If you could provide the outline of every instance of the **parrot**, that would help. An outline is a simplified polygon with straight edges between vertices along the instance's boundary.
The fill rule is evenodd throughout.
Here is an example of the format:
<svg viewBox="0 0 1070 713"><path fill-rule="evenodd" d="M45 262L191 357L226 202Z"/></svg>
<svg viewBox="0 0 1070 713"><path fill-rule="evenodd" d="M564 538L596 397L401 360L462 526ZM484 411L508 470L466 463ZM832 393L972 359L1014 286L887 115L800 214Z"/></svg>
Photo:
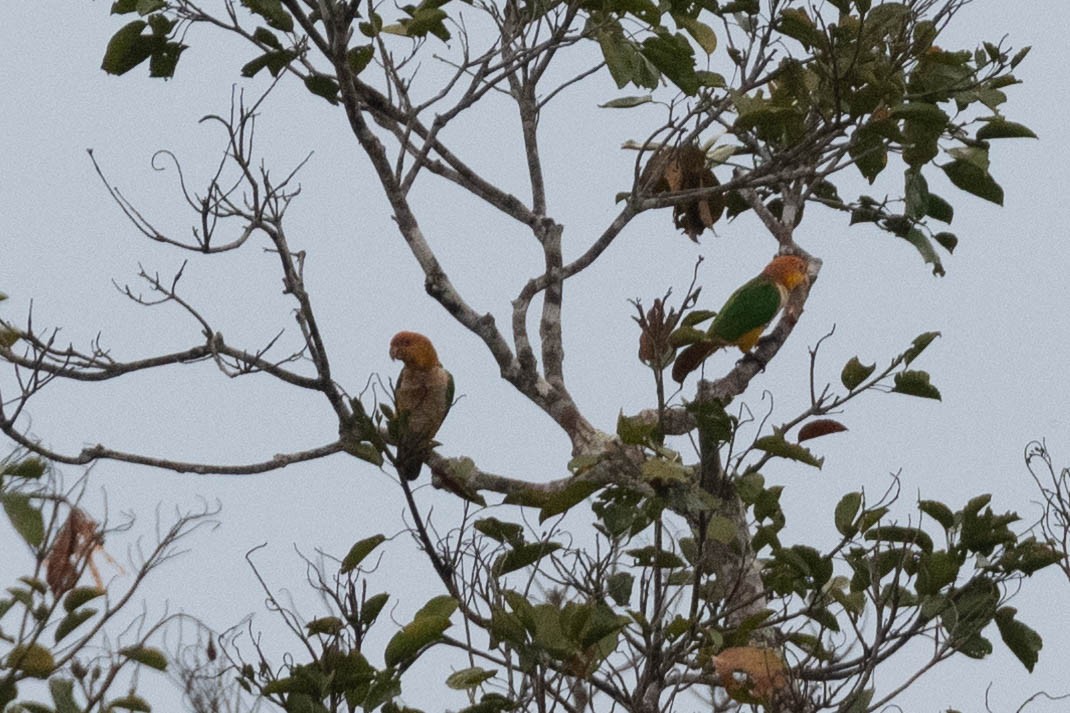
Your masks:
<svg viewBox="0 0 1070 713"><path fill-rule="evenodd" d="M391 358L404 363L395 385L394 398L397 420L401 427L397 437L396 464L399 475L407 480L415 480L419 475L423 462L433 446L433 439L452 406L454 395L454 377L440 364L435 348L426 336L412 331L401 331L391 339L389 353Z"/></svg>
<svg viewBox="0 0 1070 713"><path fill-rule="evenodd" d="M809 282L807 261L795 255L781 255L774 258L759 275L742 285L729 297L708 328L706 339L692 344L678 355L673 366L672 378L681 384L691 372L699 367L707 357L719 349L728 346L736 346L746 354L755 346L764 330L786 303L790 292L800 284Z"/></svg>

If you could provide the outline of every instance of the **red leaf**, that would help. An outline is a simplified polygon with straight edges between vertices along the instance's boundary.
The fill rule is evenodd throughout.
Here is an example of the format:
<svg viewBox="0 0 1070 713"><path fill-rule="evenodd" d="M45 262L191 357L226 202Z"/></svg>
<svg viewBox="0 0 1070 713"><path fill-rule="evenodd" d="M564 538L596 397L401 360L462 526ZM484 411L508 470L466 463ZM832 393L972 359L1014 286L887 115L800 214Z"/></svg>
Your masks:
<svg viewBox="0 0 1070 713"><path fill-rule="evenodd" d="M804 441L823 436L833 433L847 431L847 427L837 421L830 419L818 419L808 423L801 428L799 432L797 441L800 443Z"/></svg>

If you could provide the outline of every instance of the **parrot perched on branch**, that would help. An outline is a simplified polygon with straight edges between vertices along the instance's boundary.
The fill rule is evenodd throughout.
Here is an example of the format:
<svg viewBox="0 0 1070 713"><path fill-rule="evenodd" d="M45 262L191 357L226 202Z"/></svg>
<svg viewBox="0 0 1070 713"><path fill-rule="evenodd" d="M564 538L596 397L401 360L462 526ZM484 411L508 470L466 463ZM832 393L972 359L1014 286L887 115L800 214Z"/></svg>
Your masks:
<svg viewBox="0 0 1070 713"><path fill-rule="evenodd" d="M730 296L711 324L704 339L690 345L677 356L673 366L672 376L679 384L708 357L718 349L729 346L736 346L745 354L755 346L764 330L786 303L789 295L798 285L809 282L807 262L803 258L792 255L782 255L773 259L759 275L745 283Z"/></svg>
<svg viewBox="0 0 1070 713"><path fill-rule="evenodd" d="M408 480L416 479L426 458L434 444L433 439L451 407L454 396L454 382L451 374L442 367L432 343L425 335L402 330L392 338L389 351L391 359L400 359L404 364L395 385L394 399L398 426L396 457L396 465L399 475Z"/></svg>

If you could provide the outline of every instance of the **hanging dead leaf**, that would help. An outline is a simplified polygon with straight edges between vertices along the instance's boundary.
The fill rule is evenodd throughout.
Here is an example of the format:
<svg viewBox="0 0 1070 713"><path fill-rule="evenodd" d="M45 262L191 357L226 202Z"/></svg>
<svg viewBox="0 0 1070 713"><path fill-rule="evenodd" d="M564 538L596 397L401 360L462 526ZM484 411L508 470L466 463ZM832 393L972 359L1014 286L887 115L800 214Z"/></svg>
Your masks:
<svg viewBox="0 0 1070 713"><path fill-rule="evenodd" d="M712 658L715 673L720 680L721 684L734 699L743 702L766 703L772 701L789 688L788 671L779 654L773 649L758 647L728 647Z"/></svg>
<svg viewBox="0 0 1070 713"><path fill-rule="evenodd" d="M102 537L98 530L98 524L78 507L72 507L65 522L58 532L49 549L45 560L46 580L54 595L58 596L62 593L70 590L76 585L86 567L90 569L91 574L97 587L103 589L103 582L93 558L98 552L110 562L115 562L102 550Z"/></svg>
<svg viewBox="0 0 1070 713"><path fill-rule="evenodd" d="M696 144L675 147L663 147L656 150L641 174L639 184L653 194L672 193L718 186L719 182L707 164L706 155ZM694 241L698 242L698 236L707 228L711 228L722 215L725 205L725 196L719 193L706 198L680 203L673 207L674 224Z"/></svg>
<svg viewBox="0 0 1070 713"><path fill-rule="evenodd" d="M640 305L636 304L640 316L635 318L641 329L638 354L640 361L655 370L661 371L671 363L676 349L670 342L670 338L676 327L680 315L673 308L666 312L662 299L655 299L652 307L644 315Z"/></svg>
<svg viewBox="0 0 1070 713"><path fill-rule="evenodd" d="M834 433L846 431L849 429L840 422L830 419L817 419L804 425L799 431L797 441L800 443L804 441Z"/></svg>

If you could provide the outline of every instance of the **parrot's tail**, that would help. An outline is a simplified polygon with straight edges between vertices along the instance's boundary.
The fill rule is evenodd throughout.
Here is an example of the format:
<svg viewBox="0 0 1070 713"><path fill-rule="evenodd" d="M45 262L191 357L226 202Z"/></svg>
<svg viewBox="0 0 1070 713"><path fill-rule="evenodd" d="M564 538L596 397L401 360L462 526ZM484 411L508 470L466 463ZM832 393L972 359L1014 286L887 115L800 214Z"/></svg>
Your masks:
<svg viewBox="0 0 1070 713"><path fill-rule="evenodd" d="M425 439L420 439L410 436L398 444L395 459L395 463L399 476L409 481L417 479L422 469L424 461L431 450Z"/></svg>

